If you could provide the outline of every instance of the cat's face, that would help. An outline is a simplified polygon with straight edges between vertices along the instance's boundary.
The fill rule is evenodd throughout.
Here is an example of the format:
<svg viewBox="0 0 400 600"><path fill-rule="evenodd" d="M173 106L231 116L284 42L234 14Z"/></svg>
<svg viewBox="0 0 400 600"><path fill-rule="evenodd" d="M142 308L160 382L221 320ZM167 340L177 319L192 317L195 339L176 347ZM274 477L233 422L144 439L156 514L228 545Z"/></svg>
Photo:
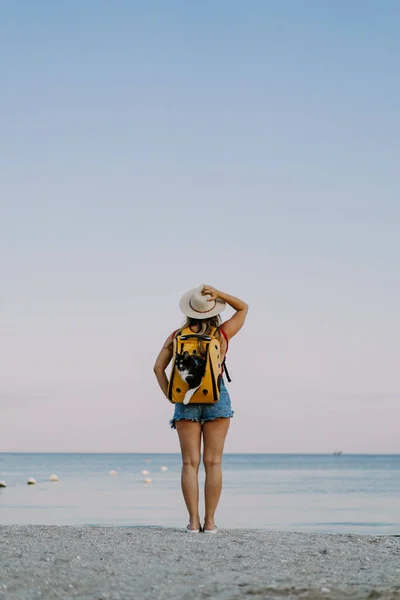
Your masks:
<svg viewBox="0 0 400 600"><path fill-rule="evenodd" d="M192 358L186 350L183 354L177 356L176 361L176 368L180 371L184 371L188 370L192 365L193 367L193 360Z"/></svg>
<svg viewBox="0 0 400 600"><path fill-rule="evenodd" d="M180 372L192 370L195 368L202 368L205 362L200 356L196 355L190 355L186 350L183 354L177 355L175 366Z"/></svg>

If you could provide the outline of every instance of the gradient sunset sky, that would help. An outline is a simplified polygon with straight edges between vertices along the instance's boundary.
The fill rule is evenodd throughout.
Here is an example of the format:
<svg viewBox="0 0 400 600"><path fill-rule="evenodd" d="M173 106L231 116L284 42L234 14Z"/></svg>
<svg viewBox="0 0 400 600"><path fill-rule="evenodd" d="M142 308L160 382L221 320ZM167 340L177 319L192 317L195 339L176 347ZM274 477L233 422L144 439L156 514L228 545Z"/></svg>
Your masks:
<svg viewBox="0 0 400 600"><path fill-rule="evenodd" d="M187 289L206 283L243 298L251 305L247 325L232 342L227 359L233 382L228 386L235 414L226 443L226 452L334 452L400 453L400 390L400 275L400 126L399 109L400 3L388 0L321 0L183 1L24 0L3 3L0 10L1 77L0 196L0 451L110 451L179 452L177 434L168 427L173 408L162 396L151 368L165 337L182 323L177 301Z"/></svg>

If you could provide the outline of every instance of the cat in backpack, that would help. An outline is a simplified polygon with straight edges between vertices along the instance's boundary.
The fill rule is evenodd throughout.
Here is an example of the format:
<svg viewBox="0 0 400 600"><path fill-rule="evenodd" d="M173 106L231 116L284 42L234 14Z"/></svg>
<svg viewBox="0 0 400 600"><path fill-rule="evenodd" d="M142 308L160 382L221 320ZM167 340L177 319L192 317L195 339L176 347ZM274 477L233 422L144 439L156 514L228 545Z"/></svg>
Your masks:
<svg viewBox="0 0 400 600"><path fill-rule="evenodd" d="M177 355L175 365L176 368L179 372L181 379L187 383L189 388L182 403L186 405L200 386L206 369L206 360L197 355L191 355L186 351L182 354Z"/></svg>

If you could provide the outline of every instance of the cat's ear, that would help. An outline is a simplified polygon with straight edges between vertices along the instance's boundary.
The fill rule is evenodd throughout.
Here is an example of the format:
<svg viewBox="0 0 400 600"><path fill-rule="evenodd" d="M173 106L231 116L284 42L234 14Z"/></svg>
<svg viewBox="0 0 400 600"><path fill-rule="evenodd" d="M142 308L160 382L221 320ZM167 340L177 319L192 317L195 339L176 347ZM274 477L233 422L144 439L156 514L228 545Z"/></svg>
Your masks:
<svg viewBox="0 0 400 600"><path fill-rule="evenodd" d="M183 354L183 358L186 359L188 359L190 356L188 351L185 351Z"/></svg>

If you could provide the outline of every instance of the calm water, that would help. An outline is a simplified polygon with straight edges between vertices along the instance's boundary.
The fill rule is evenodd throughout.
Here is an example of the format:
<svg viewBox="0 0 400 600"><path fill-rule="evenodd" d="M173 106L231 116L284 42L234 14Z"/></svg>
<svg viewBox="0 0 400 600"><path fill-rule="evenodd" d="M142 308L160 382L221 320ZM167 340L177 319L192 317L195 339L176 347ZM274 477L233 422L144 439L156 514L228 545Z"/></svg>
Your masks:
<svg viewBox="0 0 400 600"><path fill-rule="evenodd" d="M400 455L299 455L225 454L224 459L224 487L217 514L217 524L226 528L262 528L282 530L371 533L376 534L400 534ZM183 527L187 522L186 511L180 489L181 457L177 454L0 454L0 480L5 480L8 487L0 490L0 524L114 525ZM32 487L26 484L27 477L34 477L38 483ZM56 473L60 480L56 483L49 482L49 475ZM109 476L109 470L117 470L117 476ZM151 484L144 483L145 476L153 479ZM201 468L200 483L204 483L204 472ZM149 475L142 475L142 469L149 470ZM168 471L161 471L161 466L167 467Z"/></svg>

